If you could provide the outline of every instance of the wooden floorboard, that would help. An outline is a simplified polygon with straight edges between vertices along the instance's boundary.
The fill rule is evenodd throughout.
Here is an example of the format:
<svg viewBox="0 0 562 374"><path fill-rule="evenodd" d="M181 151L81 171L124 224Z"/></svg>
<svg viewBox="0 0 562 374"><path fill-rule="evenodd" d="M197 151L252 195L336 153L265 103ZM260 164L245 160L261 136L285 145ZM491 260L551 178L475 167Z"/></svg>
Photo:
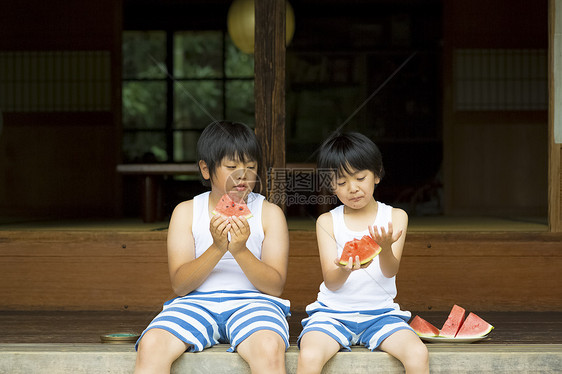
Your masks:
<svg viewBox="0 0 562 374"><path fill-rule="evenodd" d="M100 343L100 335L118 332L141 333L157 312L105 311L0 311L0 343ZM477 314L496 327L486 339L476 344L562 344L562 312L477 312ZM289 319L291 343L295 344L297 337L301 330L301 320L306 314L302 311L294 311ZM412 312L412 316L418 314L425 319L440 328L447 317L447 313L426 311L424 312Z"/></svg>

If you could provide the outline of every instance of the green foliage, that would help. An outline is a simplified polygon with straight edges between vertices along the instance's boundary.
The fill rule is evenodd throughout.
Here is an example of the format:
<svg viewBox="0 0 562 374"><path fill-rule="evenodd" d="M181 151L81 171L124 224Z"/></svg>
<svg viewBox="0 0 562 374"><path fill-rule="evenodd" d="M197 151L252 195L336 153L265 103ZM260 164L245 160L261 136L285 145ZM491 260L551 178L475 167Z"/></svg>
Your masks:
<svg viewBox="0 0 562 374"><path fill-rule="evenodd" d="M124 129L165 129L166 107L166 87L164 82L129 81L123 83L122 88L123 122Z"/></svg>
<svg viewBox="0 0 562 374"><path fill-rule="evenodd" d="M198 81L176 81L174 91L175 99L174 106L174 129L203 129L206 125L215 120L222 119L222 82L213 80L200 80Z"/></svg>
<svg viewBox="0 0 562 374"><path fill-rule="evenodd" d="M160 79L165 78L166 74L165 62L166 56L166 45L165 32L161 31L125 31L123 34L122 48L123 60L123 77L126 79L149 79L153 78Z"/></svg>
<svg viewBox="0 0 562 374"><path fill-rule="evenodd" d="M222 69L222 33L214 31L186 31L184 32L176 32L174 35L174 76L176 79L183 78L219 78L223 76Z"/></svg>
<svg viewBox="0 0 562 374"><path fill-rule="evenodd" d="M254 78L254 59L253 55L242 52L234 45L231 39L227 35L225 42L226 59L225 60L225 73L228 78Z"/></svg>
<svg viewBox="0 0 562 374"><path fill-rule="evenodd" d="M195 161L194 151L200 130L212 121L226 118L246 123L253 127L254 119L254 87L253 83L254 67L253 55L246 54L238 50L228 37L224 37L222 31L179 31L174 33L173 52L173 76L167 77L165 64L166 56L166 35L164 31L126 31L123 35L123 71L124 81L122 86L123 126L127 132L123 139L123 148L125 159L130 161L139 159L149 152L154 155L158 161ZM173 118L169 128L166 127L166 114L168 105L173 107ZM173 98L167 98L167 84L173 84ZM166 137L166 131L173 131L172 137ZM167 160L167 154L173 154L173 160ZM152 130L145 133L141 130Z"/></svg>

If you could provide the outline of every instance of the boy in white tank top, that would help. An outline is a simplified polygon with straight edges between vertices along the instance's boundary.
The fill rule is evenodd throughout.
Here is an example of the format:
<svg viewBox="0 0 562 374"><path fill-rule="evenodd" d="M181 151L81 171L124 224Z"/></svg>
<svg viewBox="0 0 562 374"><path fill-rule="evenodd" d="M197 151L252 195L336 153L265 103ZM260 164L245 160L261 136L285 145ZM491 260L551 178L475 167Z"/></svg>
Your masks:
<svg viewBox="0 0 562 374"><path fill-rule="evenodd" d="M167 241L169 270L172 287L178 296L164 304L162 312L151 322L138 341L135 373L170 372L172 363L185 351L196 352L219 343L229 343L231 352L237 351L248 363L253 373L285 373L285 352L289 344L288 326L286 318L289 314L290 301L279 298L283 290L286 278L288 258L288 230L284 214L279 207L266 201L263 196L252 192L256 184L262 150L253 131L243 124L223 121L211 123L202 133L197 145L201 175L211 190L179 204L174 210L170 222ZM224 194L245 201L254 216L248 219L241 217L227 217L211 213Z"/></svg>
<svg viewBox="0 0 562 374"><path fill-rule="evenodd" d="M398 271L406 233L408 218L405 212L376 201L373 196L374 189L384 175L382 156L376 145L365 136L357 133L334 134L324 142L320 149L318 159L318 172L329 172L333 191L343 204L318 218L316 228L319 251L324 281L321 285L317 301L307 306L308 317L303 320L303 329L298 341L300 347L297 374L320 373L326 362L341 349L348 350L351 345L363 345L372 350L377 348L387 352L402 362L407 373L429 373L429 361L427 348L407 323L411 313L401 310L394 300L396 293L395 276ZM346 242L369 234L381 248L381 252L369 263L361 265L358 255L344 266L338 263Z"/></svg>

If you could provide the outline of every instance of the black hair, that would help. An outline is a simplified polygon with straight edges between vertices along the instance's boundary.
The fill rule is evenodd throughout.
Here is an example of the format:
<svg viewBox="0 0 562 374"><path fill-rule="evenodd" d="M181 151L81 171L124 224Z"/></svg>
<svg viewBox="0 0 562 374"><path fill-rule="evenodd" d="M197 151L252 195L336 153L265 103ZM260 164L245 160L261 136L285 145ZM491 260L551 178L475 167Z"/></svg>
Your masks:
<svg viewBox="0 0 562 374"><path fill-rule="evenodd" d="M243 123L227 121L214 121L205 128L201 134L197 143L197 159L205 162L208 168L210 175L213 176L218 165L225 157L244 162L255 161L258 165L258 170L260 170L262 165L262 154L260 145L253 130ZM206 186L210 186L210 180L203 179L202 183Z"/></svg>
<svg viewBox="0 0 562 374"><path fill-rule="evenodd" d="M356 132L342 133L335 132L322 144L319 150L317 165L319 169L334 171L337 179L345 173L349 174L353 171L365 170L369 170L382 180L384 176L384 169L381 152L374 142L364 135Z"/></svg>

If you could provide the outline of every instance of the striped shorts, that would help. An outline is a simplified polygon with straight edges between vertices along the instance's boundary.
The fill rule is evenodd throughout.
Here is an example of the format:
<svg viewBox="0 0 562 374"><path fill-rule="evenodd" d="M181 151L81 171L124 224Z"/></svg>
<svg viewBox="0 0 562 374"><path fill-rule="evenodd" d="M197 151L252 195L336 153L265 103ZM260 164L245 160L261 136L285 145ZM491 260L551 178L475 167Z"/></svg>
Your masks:
<svg viewBox="0 0 562 374"><path fill-rule="evenodd" d="M286 317L290 315L290 305L289 301L255 291L229 291L199 292L195 291L187 295L175 298L165 303L161 312L155 317L142 334L135 345L137 350L139 342L147 331L154 328L166 330L188 345L187 352L198 352L204 349L220 343L228 343L232 346L227 351L234 352L238 344L255 332L262 330L271 330L279 334L285 342L286 347L289 347L289 338L288 325Z"/></svg>
<svg viewBox="0 0 562 374"><path fill-rule="evenodd" d="M376 349L381 343L386 338L399 330L406 329L413 331L407 323L411 316L410 312L392 308L388 308L373 310L349 311L338 311L327 307L323 304L317 301L307 306L306 310L309 317L302 320L303 329L298 338L297 344L300 346L300 341L303 335L310 331L319 331L328 335L338 342L344 350L349 351L351 345L363 345L372 351Z"/></svg>

